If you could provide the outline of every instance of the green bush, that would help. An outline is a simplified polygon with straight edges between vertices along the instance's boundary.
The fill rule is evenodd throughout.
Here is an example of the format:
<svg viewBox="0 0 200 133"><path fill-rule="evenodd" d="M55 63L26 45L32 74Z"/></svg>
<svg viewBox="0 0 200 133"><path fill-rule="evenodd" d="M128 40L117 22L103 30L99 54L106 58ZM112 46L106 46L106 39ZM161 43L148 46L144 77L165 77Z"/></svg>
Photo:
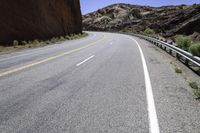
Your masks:
<svg viewBox="0 0 200 133"><path fill-rule="evenodd" d="M196 56L200 57L200 43L198 43L191 45L189 48L189 52L190 52L195 56Z"/></svg>
<svg viewBox="0 0 200 133"><path fill-rule="evenodd" d="M195 96L196 94L197 99L200 99L200 89L198 89L194 91Z"/></svg>
<svg viewBox="0 0 200 133"><path fill-rule="evenodd" d="M155 34L155 31L153 29L147 28L146 30L145 28L144 34L150 35Z"/></svg>
<svg viewBox="0 0 200 133"><path fill-rule="evenodd" d="M197 83L198 82L191 82L189 83L190 87L194 89L194 93L199 100L200 98L200 88Z"/></svg>
<svg viewBox="0 0 200 133"><path fill-rule="evenodd" d="M189 47L192 45L192 39L190 37L179 35L181 36L179 36L175 39L175 43L176 43L178 47L186 51L189 51Z"/></svg>
<svg viewBox="0 0 200 133"><path fill-rule="evenodd" d="M190 82L189 84L191 88L196 89L196 90L199 89L197 82Z"/></svg>
<svg viewBox="0 0 200 133"><path fill-rule="evenodd" d="M181 74L182 72L182 70L181 69L176 67L175 70L176 73Z"/></svg>

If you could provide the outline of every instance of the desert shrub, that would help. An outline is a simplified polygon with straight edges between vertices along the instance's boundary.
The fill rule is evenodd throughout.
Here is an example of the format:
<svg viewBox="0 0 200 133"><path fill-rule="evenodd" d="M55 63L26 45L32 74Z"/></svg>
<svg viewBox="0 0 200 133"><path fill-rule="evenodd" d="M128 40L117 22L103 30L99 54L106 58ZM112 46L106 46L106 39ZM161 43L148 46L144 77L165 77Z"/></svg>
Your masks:
<svg viewBox="0 0 200 133"><path fill-rule="evenodd" d="M194 93L197 98L200 99L200 88L197 83L198 82L191 82L189 83L190 87L194 89Z"/></svg>
<svg viewBox="0 0 200 133"><path fill-rule="evenodd" d="M16 47L19 45L19 42L16 40L13 41L13 46Z"/></svg>
<svg viewBox="0 0 200 133"><path fill-rule="evenodd" d="M190 37L179 35L181 36L176 37L175 42L177 44L177 48L178 47L186 51L188 51L190 46L192 45L192 39Z"/></svg>
<svg viewBox="0 0 200 133"><path fill-rule="evenodd" d="M176 73L181 74L182 72L182 70L180 68L176 67L175 70Z"/></svg>
<svg viewBox="0 0 200 133"><path fill-rule="evenodd" d="M21 41L22 46L23 45L27 45L29 43L26 41Z"/></svg>
<svg viewBox="0 0 200 133"><path fill-rule="evenodd" d="M46 40L45 43L47 44L51 44L51 41L50 40Z"/></svg>
<svg viewBox="0 0 200 133"><path fill-rule="evenodd" d="M56 43L57 42L57 38L56 37L52 37L54 38L50 38L52 39L50 40L52 43Z"/></svg>
<svg viewBox="0 0 200 133"><path fill-rule="evenodd" d="M89 36L88 35L88 33L84 32L80 35L83 37Z"/></svg>
<svg viewBox="0 0 200 133"><path fill-rule="evenodd" d="M150 35L155 34L155 31L153 29L147 28L146 30L145 28L144 34Z"/></svg>
<svg viewBox="0 0 200 133"><path fill-rule="evenodd" d="M197 99L200 99L200 89L198 89L194 91L195 96L196 94Z"/></svg>
<svg viewBox="0 0 200 133"><path fill-rule="evenodd" d="M76 34L74 35L74 39L76 39L80 38L80 36Z"/></svg>
<svg viewBox="0 0 200 133"><path fill-rule="evenodd" d="M35 40L31 43L34 45L38 45L40 42L37 40Z"/></svg>
<svg viewBox="0 0 200 133"><path fill-rule="evenodd" d="M80 37L83 35L80 33L77 35Z"/></svg>
<svg viewBox="0 0 200 133"><path fill-rule="evenodd" d="M65 41L65 38L62 36L61 35L59 41Z"/></svg>
<svg viewBox="0 0 200 133"><path fill-rule="evenodd" d="M196 89L196 90L199 89L197 82L190 82L189 84L191 88Z"/></svg>
<svg viewBox="0 0 200 133"><path fill-rule="evenodd" d="M190 52L195 56L196 56L200 57L200 43L198 43L191 45L189 48L189 52Z"/></svg>
<svg viewBox="0 0 200 133"><path fill-rule="evenodd" d="M47 45L47 43L45 41L41 40L40 39L40 44L43 46Z"/></svg>
<svg viewBox="0 0 200 133"><path fill-rule="evenodd" d="M127 27L121 30L122 32L135 33L136 32L134 28L130 27Z"/></svg>
<svg viewBox="0 0 200 133"><path fill-rule="evenodd" d="M75 34L70 34L70 37L73 37L74 35Z"/></svg>
<svg viewBox="0 0 200 133"><path fill-rule="evenodd" d="M66 34L65 39L70 40L71 40L71 38L68 34L67 36Z"/></svg>

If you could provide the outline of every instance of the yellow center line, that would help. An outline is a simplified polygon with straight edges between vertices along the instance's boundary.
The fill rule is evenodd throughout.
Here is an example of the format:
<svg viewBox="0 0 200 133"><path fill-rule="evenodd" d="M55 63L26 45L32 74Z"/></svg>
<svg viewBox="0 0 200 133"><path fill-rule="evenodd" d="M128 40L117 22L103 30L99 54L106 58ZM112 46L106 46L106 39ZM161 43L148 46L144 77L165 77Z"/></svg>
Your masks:
<svg viewBox="0 0 200 133"><path fill-rule="evenodd" d="M76 49L66 52L64 52L60 54L50 57L47 58L42 60L31 63L27 65L22 66L17 68L12 69L4 72L0 72L0 77L1 77L17 72L31 67L47 62L61 57L74 53L87 48L93 46L97 44L97 42L98 42L104 39L105 35L103 35L103 37L97 41L89 44L82 47L80 47Z"/></svg>

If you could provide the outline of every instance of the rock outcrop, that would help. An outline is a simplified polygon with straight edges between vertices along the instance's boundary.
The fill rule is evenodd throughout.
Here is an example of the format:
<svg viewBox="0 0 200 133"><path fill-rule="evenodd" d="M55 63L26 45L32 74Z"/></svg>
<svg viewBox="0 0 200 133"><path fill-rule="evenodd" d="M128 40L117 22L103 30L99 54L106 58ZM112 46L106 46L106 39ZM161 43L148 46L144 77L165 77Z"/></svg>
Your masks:
<svg viewBox="0 0 200 133"><path fill-rule="evenodd" d="M83 26L85 30L90 30L113 31L130 31L139 32L143 31L147 28L155 29L154 30L165 37L171 37L175 35L180 34L191 35L196 38L200 38L200 5L197 4L189 6L187 5L172 6L158 7L140 6L136 5L124 4L115 4L110 6L106 7L95 12L90 13L83 16Z"/></svg>
<svg viewBox="0 0 200 133"><path fill-rule="evenodd" d="M24 40L43 39L47 39L55 36L59 36L74 33L80 33L82 30L82 18L80 8L80 4L79 0L19 0L15 1L11 0L1 0L0 5L0 44L11 44L13 40Z"/></svg>

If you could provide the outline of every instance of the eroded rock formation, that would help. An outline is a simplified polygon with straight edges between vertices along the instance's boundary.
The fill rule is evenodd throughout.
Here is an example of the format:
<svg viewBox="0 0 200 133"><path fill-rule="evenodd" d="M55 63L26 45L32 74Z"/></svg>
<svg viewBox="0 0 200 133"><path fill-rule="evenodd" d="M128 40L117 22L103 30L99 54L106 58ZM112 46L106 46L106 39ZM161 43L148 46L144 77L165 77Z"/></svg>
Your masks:
<svg viewBox="0 0 200 133"><path fill-rule="evenodd" d="M11 44L13 40L24 40L43 39L47 39L55 36L59 36L74 33L78 33L82 31L82 20L80 8L80 4L79 0L19 0L15 1L11 0L0 0L0 44Z"/></svg>
<svg viewBox="0 0 200 133"><path fill-rule="evenodd" d="M139 32L143 31L147 28L153 29L158 33L166 37L172 37L179 34L191 35L197 39L200 38L200 5L197 4L189 6L187 5L174 6L156 7L142 6L126 4L115 4L110 6L106 7L95 12L90 13L83 16L83 26L85 30L90 30L113 31L132 31Z"/></svg>

